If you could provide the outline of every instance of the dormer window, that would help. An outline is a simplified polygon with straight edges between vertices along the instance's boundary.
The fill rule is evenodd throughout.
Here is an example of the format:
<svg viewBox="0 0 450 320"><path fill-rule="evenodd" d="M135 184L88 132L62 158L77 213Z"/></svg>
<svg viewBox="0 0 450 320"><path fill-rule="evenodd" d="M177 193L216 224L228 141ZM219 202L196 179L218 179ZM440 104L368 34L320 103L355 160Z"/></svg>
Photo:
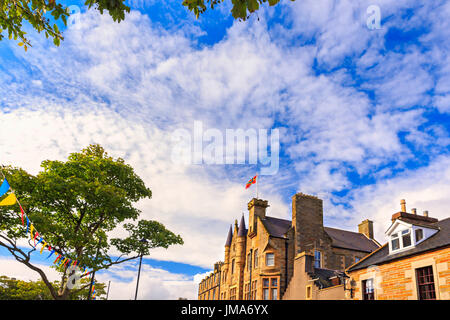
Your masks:
<svg viewBox="0 0 450 320"><path fill-rule="evenodd" d="M425 216L424 217L404 212L400 212L392 216L392 224L385 233L389 240L388 241L389 250L390 254L396 254L400 252L410 250L428 239L438 232L439 232L439 228L434 224L439 220Z"/></svg>
<svg viewBox="0 0 450 320"><path fill-rule="evenodd" d="M412 244L411 229L404 229L391 235L391 251L394 251L403 249L412 246Z"/></svg>
<svg viewBox="0 0 450 320"><path fill-rule="evenodd" d="M396 234L391 235L391 246L392 250L398 250L400 248L400 244L397 232Z"/></svg>
<svg viewBox="0 0 450 320"><path fill-rule="evenodd" d="M406 229L408 230L404 230L400 233L402 233L402 237L403 247L407 247L411 245L411 234L410 229Z"/></svg>

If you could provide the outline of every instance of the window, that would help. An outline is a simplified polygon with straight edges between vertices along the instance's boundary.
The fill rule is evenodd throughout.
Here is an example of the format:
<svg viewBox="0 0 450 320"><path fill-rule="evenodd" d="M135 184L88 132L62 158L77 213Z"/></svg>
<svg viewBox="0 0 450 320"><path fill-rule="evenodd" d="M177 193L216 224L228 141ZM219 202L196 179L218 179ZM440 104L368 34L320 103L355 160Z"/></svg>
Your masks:
<svg viewBox="0 0 450 320"><path fill-rule="evenodd" d="M422 238L423 240L423 229L416 229L415 232L415 241L417 242L421 240Z"/></svg>
<svg viewBox="0 0 450 320"><path fill-rule="evenodd" d="M247 258L247 270L249 270L250 272L251 268L251 263L252 265L251 257L251 253L248 253Z"/></svg>
<svg viewBox="0 0 450 320"><path fill-rule="evenodd" d="M266 253L266 266L274 266L274 253Z"/></svg>
<svg viewBox="0 0 450 320"><path fill-rule="evenodd" d="M263 299L266 300L277 300L278 298L278 278L263 278Z"/></svg>
<svg viewBox="0 0 450 320"><path fill-rule="evenodd" d="M308 300L312 299L312 285L308 285L306 288L306 299Z"/></svg>
<svg viewBox="0 0 450 320"><path fill-rule="evenodd" d="M363 300L375 300L374 294L374 290L373 279L369 279L362 281L362 286Z"/></svg>
<svg viewBox="0 0 450 320"><path fill-rule="evenodd" d="M235 262L234 258L232 261L231 270L231 274L234 274Z"/></svg>
<svg viewBox="0 0 450 320"><path fill-rule="evenodd" d="M314 259L314 267L317 268L321 268L321 252L317 250L315 250Z"/></svg>
<svg viewBox="0 0 450 320"><path fill-rule="evenodd" d="M257 280L255 280L252 282L251 293L251 298L249 299L253 300L256 300L257 286Z"/></svg>
<svg viewBox="0 0 450 320"><path fill-rule="evenodd" d="M258 249L256 249L254 253L254 267L255 269L258 268Z"/></svg>
<svg viewBox="0 0 450 320"><path fill-rule="evenodd" d="M396 250L399 249L400 245L399 243L398 234L393 234L391 237L391 246L392 250Z"/></svg>
<svg viewBox="0 0 450 320"><path fill-rule="evenodd" d="M250 286L249 284L245 284L244 289L244 300L249 300L250 296Z"/></svg>
<svg viewBox="0 0 450 320"><path fill-rule="evenodd" d="M359 257L355 257L355 263L356 263L361 260L360 259Z"/></svg>
<svg viewBox="0 0 450 320"><path fill-rule="evenodd" d="M230 300L236 300L236 288L234 288L230 290Z"/></svg>
<svg viewBox="0 0 450 320"><path fill-rule="evenodd" d="M402 237L403 247L407 247L411 245L411 234L409 228L408 230L404 230L400 233L402 233Z"/></svg>
<svg viewBox="0 0 450 320"><path fill-rule="evenodd" d="M436 296L434 282L433 271L431 266L427 266L422 268L416 269L416 276L418 287L419 300L435 300Z"/></svg>

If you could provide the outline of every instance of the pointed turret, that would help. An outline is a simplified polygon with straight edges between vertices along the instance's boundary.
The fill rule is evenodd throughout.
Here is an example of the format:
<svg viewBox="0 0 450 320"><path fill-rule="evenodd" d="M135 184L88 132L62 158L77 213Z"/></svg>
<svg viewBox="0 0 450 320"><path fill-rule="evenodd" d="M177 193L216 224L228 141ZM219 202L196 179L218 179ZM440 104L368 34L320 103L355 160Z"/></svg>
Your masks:
<svg viewBox="0 0 450 320"><path fill-rule="evenodd" d="M246 236L247 232L245 225L244 215L243 214L240 222L237 236L240 237L244 237Z"/></svg>
<svg viewBox="0 0 450 320"><path fill-rule="evenodd" d="M227 238L225 245L225 246L229 246L227 247L231 246L233 232L232 234L232 227L230 224L230 226Z"/></svg>

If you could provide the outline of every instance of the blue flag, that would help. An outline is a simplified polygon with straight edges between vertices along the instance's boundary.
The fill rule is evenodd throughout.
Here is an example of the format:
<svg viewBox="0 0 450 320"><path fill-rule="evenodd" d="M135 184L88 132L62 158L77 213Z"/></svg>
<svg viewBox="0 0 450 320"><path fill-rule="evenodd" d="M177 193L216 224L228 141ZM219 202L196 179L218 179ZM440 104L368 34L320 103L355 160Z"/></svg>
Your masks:
<svg viewBox="0 0 450 320"><path fill-rule="evenodd" d="M0 197L4 195L9 189L10 188L9 184L6 179L5 177L5 179L0 187Z"/></svg>
<svg viewBox="0 0 450 320"><path fill-rule="evenodd" d="M55 249L53 249L49 255L46 259L47 259L51 257L55 251Z"/></svg>

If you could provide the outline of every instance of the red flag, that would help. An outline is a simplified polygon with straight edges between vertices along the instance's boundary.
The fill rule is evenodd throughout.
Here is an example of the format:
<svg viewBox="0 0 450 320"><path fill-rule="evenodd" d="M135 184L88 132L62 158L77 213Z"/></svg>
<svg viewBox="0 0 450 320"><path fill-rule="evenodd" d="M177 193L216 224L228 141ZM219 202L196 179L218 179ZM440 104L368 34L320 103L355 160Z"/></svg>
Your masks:
<svg viewBox="0 0 450 320"><path fill-rule="evenodd" d="M23 226L24 224L24 211L21 205L19 203L19 205L21 212L22 216L21 214L22 221Z"/></svg>
<svg viewBox="0 0 450 320"><path fill-rule="evenodd" d="M34 246L36 246L36 239L39 234L37 231L34 237Z"/></svg>
<svg viewBox="0 0 450 320"><path fill-rule="evenodd" d="M257 176L256 174L253 178L248 181L245 188L248 189L251 185L256 183Z"/></svg>

